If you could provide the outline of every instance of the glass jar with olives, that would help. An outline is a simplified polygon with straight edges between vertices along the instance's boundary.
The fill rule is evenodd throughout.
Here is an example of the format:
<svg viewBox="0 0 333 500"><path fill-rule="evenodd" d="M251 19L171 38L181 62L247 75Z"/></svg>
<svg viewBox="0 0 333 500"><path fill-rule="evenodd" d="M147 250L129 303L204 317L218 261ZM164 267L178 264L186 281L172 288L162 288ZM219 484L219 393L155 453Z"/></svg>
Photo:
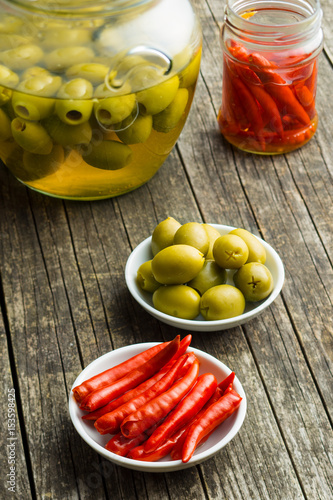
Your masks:
<svg viewBox="0 0 333 500"><path fill-rule="evenodd" d="M0 159L19 180L37 191L60 198L90 200L116 196L132 190L147 182L157 171L168 156L180 134L189 112L199 71L201 54L201 32L199 22L189 0L99 0L93 3L88 0L0 0Z"/></svg>

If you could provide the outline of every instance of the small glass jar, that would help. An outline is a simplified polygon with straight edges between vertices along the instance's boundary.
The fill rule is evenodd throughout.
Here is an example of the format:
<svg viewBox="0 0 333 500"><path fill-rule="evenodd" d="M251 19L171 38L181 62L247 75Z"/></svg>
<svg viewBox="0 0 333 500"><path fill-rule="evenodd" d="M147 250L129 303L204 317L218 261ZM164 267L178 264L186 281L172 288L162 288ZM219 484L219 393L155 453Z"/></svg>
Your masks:
<svg viewBox="0 0 333 500"><path fill-rule="evenodd" d="M56 0L0 0L0 158L16 178L34 190L60 198L90 200L117 196L141 186L154 175L170 153L184 125L190 109L200 65L201 51L201 31L198 19L189 0Z"/></svg>
<svg viewBox="0 0 333 500"><path fill-rule="evenodd" d="M223 52L222 104L218 116L218 121L221 132L228 142L245 151L260 154L281 154L297 149L310 140L316 131L318 118L315 106L318 60L323 45L323 33L321 27L322 12L318 1L314 0L255 0L229 0L225 9L225 18L221 33L221 41Z"/></svg>

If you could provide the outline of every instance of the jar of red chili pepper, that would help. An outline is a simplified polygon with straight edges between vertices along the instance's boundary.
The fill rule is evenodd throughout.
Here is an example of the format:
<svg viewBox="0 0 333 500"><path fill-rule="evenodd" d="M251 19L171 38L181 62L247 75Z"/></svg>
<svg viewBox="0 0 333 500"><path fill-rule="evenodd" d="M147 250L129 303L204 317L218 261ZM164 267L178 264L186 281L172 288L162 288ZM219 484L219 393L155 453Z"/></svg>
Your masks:
<svg viewBox="0 0 333 500"><path fill-rule="evenodd" d="M302 146L311 139L317 129L318 119L315 105L318 59L323 43L321 24L322 13L319 2L315 0L278 0L274 1L228 0L225 10L225 18L221 33L223 57L222 104L217 118L221 132L229 142L244 151L261 154L279 154L289 152Z"/></svg>

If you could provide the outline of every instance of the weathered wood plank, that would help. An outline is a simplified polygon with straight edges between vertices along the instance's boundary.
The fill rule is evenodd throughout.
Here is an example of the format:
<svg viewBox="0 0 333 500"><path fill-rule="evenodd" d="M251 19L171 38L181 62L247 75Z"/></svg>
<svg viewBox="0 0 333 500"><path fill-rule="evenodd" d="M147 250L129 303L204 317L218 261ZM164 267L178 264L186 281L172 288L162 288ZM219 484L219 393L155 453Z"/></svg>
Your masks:
<svg viewBox="0 0 333 500"><path fill-rule="evenodd" d="M25 494L27 499L33 498L34 486L30 487L29 478L29 474L25 457L24 448L18 411L18 402L20 405L20 394L13 378L7 342L7 337L0 309L0 372L2 384L2 394L0 402L0 409L3 423L0 441L1 450L2 450L0 461L1 474L0 495L1 498L22 498Z"/></svg>
<svg viewBox="0 0 333 500"><path fill-rule="evenodd" d="M84 478L88 477L87 468L97 458L88 446L84 445L71 424L68 412L68 388L65 380L73 378L73 374L81 369L78 355L72 350L72 359L68 354L75 342L74 332L65 329L65 323L71 319L63 312L62 319L54 302L60 299L50 285L32 212L30 200L31 193L9 176L5 170L1 168L0 199L0 210L2 214L0 223L1 245L0 261L5 301L14 354L23 414L28 441L29 452L37 498L44 498L49 495L54 498L93 498L96 492L85 488L85 483L75 477L75 468L79 467ZM103 498L103 483L99 488L99 496ZM44 200L42 196L35 194L35 197ZM62 204L53 199L54 204ZM56 279L52 285L56 286Z"/></svg>

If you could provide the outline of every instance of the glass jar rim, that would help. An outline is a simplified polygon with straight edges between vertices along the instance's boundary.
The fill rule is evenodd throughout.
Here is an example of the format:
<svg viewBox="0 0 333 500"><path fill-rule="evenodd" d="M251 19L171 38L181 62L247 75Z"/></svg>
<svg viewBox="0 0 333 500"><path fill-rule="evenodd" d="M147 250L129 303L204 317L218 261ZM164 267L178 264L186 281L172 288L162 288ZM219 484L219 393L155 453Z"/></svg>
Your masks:
<svg viewBox="0 0 333 500"><path fill-rule="evenodd" d="M225 11L227 16L234 15L240 30L243 26L246 30L253 29L253 31L260 29L269 31L278 27L287 29L291 27L299 26L302 31L305 25L311 24L321 18L322 10L321 12L320 0L237 0L227 0ZM280 24L266 24L258 22L254 22L251 17L245 18L240 14L238 13L240 10L245 11L258 10L261 8L272 9L273 7L278 8L285 6L292 6L299 9L304 14L308 13L309 15L300 20L296 23Z"/></svg>
<svg viewBox="0 0 333 500"><path fill-rule="evenodd" d="M264 45L280 45L291 46L303 41L305 37L308 38L316 37L321 29L321 24L322 12L319 0L228 0L225 9L225 22L230 30L240 37L245 36L249 42L260 43ZM284 24L272 23L273 24L256 22L250 17L242 17L242 13L263 10L284 10L283 7L294 7L295 11L285 8L286 11L298 13L304 17L296 21Z"/></svg>

